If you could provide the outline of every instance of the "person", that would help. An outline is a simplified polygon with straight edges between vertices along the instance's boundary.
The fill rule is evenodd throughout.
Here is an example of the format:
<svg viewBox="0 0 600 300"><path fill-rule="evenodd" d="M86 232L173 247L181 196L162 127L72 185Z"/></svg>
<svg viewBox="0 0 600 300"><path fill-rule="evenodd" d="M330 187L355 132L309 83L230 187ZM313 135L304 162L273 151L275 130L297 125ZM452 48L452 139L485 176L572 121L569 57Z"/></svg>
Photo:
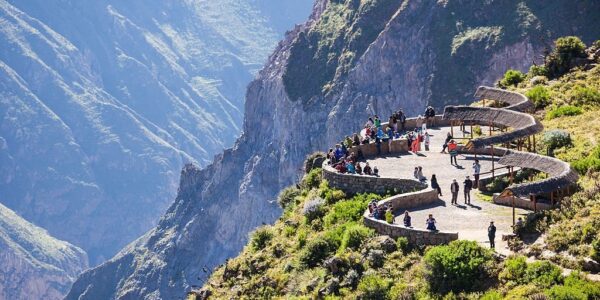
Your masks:
<svg viewBox="0 0 600 300"><path fill-rule="evenodd" d="M449 132L448 131L447 136L443 145L443 149L442 149L441 153L446 153L446 151L445 151L448 146L448 144L453 138L452 134Z"/></svg>
<svg viewBox="0 0 600 300"><path fill-rule="evenodd" d="M377 129L380 129L381 127L381 121L377 115L375 115L374 124Z"/></svg>
<svg viewBox="0 0 600 300"><path fill-rule="evenodd" d="M372 117L369 117L367 123L365 124L365 128L366 127L370 128L374 126L374 122Z"/></svg>
<svg viewBox="0 0 600 300"><path fill-rule="evenodd" d="M473 183L474 188L479 188L479 180L480 176L481 166L478 159L475 159L475 160L472 167L473 169L474 182Z"/></svg>
<svg viewBox="0 0 600 300"><path fill-rule="evenodd" d="M335 155L333 149L334 148L330 148L327 154L327 159L328 157L329 163L330 165L336 163Z"/></svg>
<svg viewBox="0 0 600 300"><path fill-rule="evenodd" d="M398 119L400 123L401 127L400 131L401 130L402 132L405 128L406 119L406 115L404 113L402 109L400 109L397 114L398 115Z"/></svg>
<svg viewBox="0 0 600 300"><path fill-rule="evenodd" d="M436 227L436 222L435 218L433 218L432 214L429 214L428 219L426 221L427 229L429 230L433 230L433 231L437 230Z"/></svg>
<svg viewBox="0 0 600 300"><path fill-rule="evenodd" d="M466 178L463 183L464 199L465 204L469 204L470 206L470 192L472 188L473 184L473 183L469 177L470 176L466 176Z"/></svg>
<svg viewBox="0 0 600 300"><path fill-rule="evenodd" d="M491 221L489 226L488 227L488 236L490 244L490 248L494 249L495 247L495 241L496 228L493 221Z"/></svg>
<svg viewBox="0 0 600 300"><path fill-rule="evenodd" d="M350 174L356 174L356 170L354 164L349 160L348 159L346 166L347 172Z"/></svg>
<svg viewBox="0 0 600 300"><path fill-rule="evenodd" d="M391 154L392 147L393 135L393 130L391 126L392 125L388 125L387 131L388 145L388 150Z"/></svg>
<svg viewBox="0 0 600 300"><path fill-rule="evenodd" d="M334 151L336 161L340 161L340 160L345 154L343 150L340 145L341 144L336 144L335 149L336 147L335 152Z"/></svg>
<svg viewBox="0 0 600 300"><path fill-rule="evenodd" d="M413 176L415 179L419 179L418 172L418 170L419 172L418 167L415 167L413 172Z"/></svg>
<svg viewBox="0 0 600 300"><path fill-rule="evenodd" d="M351 136L346 136L344 142L345 145L347 149L351 149L353 145L353 140L349 137Z"/></svg>
<svg viewBox="0 0 600 300"><path fill-rule="evenodd" d="M432 106L428 106L425 111L425 119L426 117L427 126L428 126L432 127L436 125L434 123L435 117L435 111L433 107Z"/></svg>
<svg viewBox="0 0 600 300"><path fill-rule="evenodd" d="M363 173L366 175L372 175L372 170L368 162L366 162L366 164L363 170Z"/></svg>
<svg viewBox="0 0 600 300"><path fill-rule="evenodd" d="M356 133L354 133L353 140L353 145L356 146L360 145L361 143L359 135Z"/></svg>
<svg viewBox="0 0 600 300"><path fill-rule="evenodd" d="M360 164L360 162L357 162L355 167L356 171L356 174L362 175L362 168Z"/></svg>
<svg viewBox="0 0 600 300"><path fill-rule="evenodd" d="M453 140L451 140L449 144L448 142L448 148L450 156L451 165L455 165L458 166L457 159L458 152L457 151L457 143Z"/></svg>
<svg viewBox="0 0 600 300"><path fill-rule="evenodd" d="M430 180L430 184L432 188L437 190L439 196L443 196L442 193L441 189L438 182L435 174L433 174Z"/></svg>
<svg viewBox="0 0 600 300"><path fill-rule="evenodd" d="M523 221L521 217L519 217L513 229L514 233L521 238L521 235L522 229L524 226L524 225Z"/></svg>
<svg viewBox="0 0 600 300"><path fill-rule="evenodd" d="M405 227L411 227L411 216L410 216L408 211L405 211L403 222Z"/></svg>
<svg viewBox="0 0 600 300"><path fill-rule="evenodd" d="M428 132L425 132L424 137L425 151L429 151L430 141L430 136Z"/></svg>
<svg viewBox="0 0 600 300"><path fill-rule="evenodd" d="M452 195L451 204L457 204L457 200L459 189L459 185L456 180L457 179L453 179L453 181L451 185L451 193Z"/></svg>
<svg viewBox="0 0 600 300"><path fill-rule="evenodd" d="M378 135L375 139L376 147L377 151L377 155L381 155L381 139Z"/></svg>
<svg viewBox="0 0 600 300"><path fill-rule="evenodd" d="M395 112L392 116L392 122L391 124L394 131L394 132L398 132L398 122L397 115Z"/></svg>
<svg viewBox="0 0 600 300"><path fill-rule="evenodd" d="M373 175L377 177L379 176L379 171L377 167L375 165L373 168Z"/></svg>
<svg viewBox="0 0 600 300"><path fill-rule="evenodd" d="M347 172L346 165L344 162L341 162L337 164L335 168L336 168L336 169L339 173L343 173L342 174Z"/></svg>
<svg viewBox="0 0 600 300"><path fill-rule="evenodd" d="M415 136L414 140L412 142L412 151L413 153L417 153L420 151L420 147L421 139L422 139L421 135L415 132L414 136Z"/></svg>
<svg viewBox="0 0 600 300"><path fill-rule="evenodd" d="M422 182L426 181L426 177L423 174L422 168L420 165L418 168L417 176L418 180Z"/></svg>
<svg viewBox="0 0 600 300"><path fill-rule="evenodd" d="M420 115L419 115L416 120L416 127L415 129L421 130L424 123L423 121L423 117Z"/></svg>

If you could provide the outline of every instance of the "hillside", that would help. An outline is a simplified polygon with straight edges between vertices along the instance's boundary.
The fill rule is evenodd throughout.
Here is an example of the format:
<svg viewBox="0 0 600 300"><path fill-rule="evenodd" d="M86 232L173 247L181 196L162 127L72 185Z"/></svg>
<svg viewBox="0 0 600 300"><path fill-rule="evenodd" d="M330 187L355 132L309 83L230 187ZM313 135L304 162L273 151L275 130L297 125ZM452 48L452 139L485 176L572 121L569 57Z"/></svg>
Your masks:
<svg viewBox="0 0 600 300"><path fill-rule="evenodd" d="M66 242L57 239L51 236L44 230L26 221L18 216L8 208L0 204L0 262L0 299L57 299L61 299L69 289L72 283L81 272L88 267L87 256L83 250Z"/></svg>
<svg viewBox="0 0 600 300"><path fill-rule="evenodd" d="M541 119L546 129L540 136L538 148L540 154L552 153L557 157L568 161L582 174L579 191L563 200L559 208L531 215L524 240L526 245L507 258L496 255L472 241L455 241L446 246L421 246L408 243L406 238L391 239L377 234L362 224L363 213L370 201L383 199L381 195L365 194L350 196L332 188L321 177L321 168L310 170L298 184L285 189L279 194L278 202L284 209L283 215L274 224L260 227L254 231L241 254L218 267L204 286L202 294L210 294L210 299L246 298L329 299L597 299L600 295L600 282L589 281L581 270L599 272L600 234L597 229L600 207L598 178L600 170L600 133L598 113L600 109L600 41L572 59L569 52L562 59L566 62L565 74L549 72L554 62L560 61L551 57L556 53L567 53L555 50L547 60L553 62L535 66L506 87L527 94L537 105L536 115ZM570 137L568 142L557 145L548 137L556 135L557 130L564 130ZM560 267L578 270L566 276ZM581 59L583 63L568 66L568 62ZM529 237L541 237L533 244ZM500 84L507 83L509 71ZM571 113L559 115L567 107Z"/></svg>
<svg viewBox="0 0 600 300"><path fill-rule="evenodd" d="M268 6L266 1L245 0L209 1L61 1L54 3L36 0L22 1L1 1L0 6L0 184L2 202L25 218L47 229L52 235L79 245L88 252L93 266L112 256L125 245L151 228L176 194L179 169L189 161L204 167L223 149L231 146L241 131L245 87L255 75L284 32L309 15L310 1L277 1L278 5Z"/></svg>
<svg viewBox="0 0 600 300"><path fill-rule="evenodd" d="M156 227L105 264L82 275L72 289L69 299L75 299L85 291L102 291L114 297L177 298L186 288L204 283L203 269L211 269L238 253L247 242L248 232L264 223L272 223L279 218L282 212L274 200L281 189L296 182L306 155L331 145L346 135L359 130L367 116L376 112L387 112L403 107L409 115L420 114L428 101L436 102L438 112L444 102L467 103L470 99L459 95L471 94L479 84L493 84L509 67L524 70L559 36L570 34L580 35L588 43L600 36L600 28L597 24L598 3L589 1L575 6L569 1L555 1L552 6L540 6L537 1L432 1L397 1L394 14L379 14L378 5L390 5L388 1L358 1L316 1L313 13L306 23L287 34L256 79L247 89L243 133L233 148L225 151L204 169L188 165L182 172L178 196ZM292 65L307 67L300 77L293 76L295 83L322 76L321 69L313 69L312 59L323 59L318 55L300 64L292 53L307 48L314 50L314 40L320 41L335 70L343 66L332 84L319 80L318 88L323 83L331 88L291 98L284 77L299 73L290 71ZM483 26L512 26L514 14L498 15L498 11L512 11L518 13L524 9L531 13L529 17L538 19L536 32L525 30L501 43L480 43L477 34L460 47L464 56L452 55L450 38L459 37L471 28ZM357 39L351 37L346 24L356 24L357 32L365 32L360 24L376 24L381 31L360 42L368 45L352 45ZM464 77L470 80L456 82L447 92L457 96L453 100L437 96L441 90L432 80ZM338 64L342 48L357 55L347 64ZM460 72L450 72L442 77L441 73L450 70L448 62L455 64ZM440 26L442 17L454 21L454 26ZM543 32L546 39L540 40L537 32ZM310 33L321 29L328 34ZM338 12L345 14L343 19L336 17ZM442 42L443 48L432 46Z"/></svg>

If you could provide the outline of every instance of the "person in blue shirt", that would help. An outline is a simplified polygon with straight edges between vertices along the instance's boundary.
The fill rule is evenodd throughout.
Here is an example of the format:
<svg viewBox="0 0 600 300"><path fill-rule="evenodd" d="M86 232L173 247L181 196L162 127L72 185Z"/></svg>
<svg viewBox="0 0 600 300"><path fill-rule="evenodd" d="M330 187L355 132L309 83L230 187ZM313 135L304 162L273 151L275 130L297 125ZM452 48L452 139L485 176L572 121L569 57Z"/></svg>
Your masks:
<svg viewBox="0 0 600 300"><path fill-rule="evenodd" d="M337 161L341 161L340 160L345 154L343 150L339 144L336 144L336 148L334 154Z"/></svg>
<svg viewBox="0 0 600 300"><path fill-rule="evenodd" d="M354 163L348 162L346 165L347 172L353 174L357 173L356 172L355 166L352 164Z"/></svg>

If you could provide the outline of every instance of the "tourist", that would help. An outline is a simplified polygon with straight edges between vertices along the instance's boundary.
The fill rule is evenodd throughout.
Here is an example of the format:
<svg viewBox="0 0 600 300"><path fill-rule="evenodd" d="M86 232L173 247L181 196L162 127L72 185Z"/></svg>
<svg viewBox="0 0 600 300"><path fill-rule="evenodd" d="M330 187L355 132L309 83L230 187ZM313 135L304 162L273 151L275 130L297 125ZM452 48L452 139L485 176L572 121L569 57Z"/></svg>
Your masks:
<svg viewBox="0 0 600 300"><path fill-rule="evenodd" d="M348 153L347 147L346 146L343 140L341 143L340 141L340 143L341 150L344 156L346 156Z"/></svg>
<svg viewBox="0 0 600 300"><path fill-rule="evenodd" d="M347 172L346 165L344 162L341 162L337 164L336 167L335 167L338 172L338 173L342 173L343 174Z"/></svg>
<svg viewBox="0 0 600 300"><path fill-rule="evenodd" d="M399 120L401 128L400 130L403 131L405 129L406 117L402 109L400 109L397 113L398 120Z"/></svg>
<svg viewBox="0 0 600 300"><path fill-rule="evenodd" d="M349 137L351 136L346 136L344 142L346 146L347 149L351 149L353 145L353 139Z"/></svg>
<svg viewBox="0 0 600 300"><path fill-rule="evenodd" d="M408 211L405 211L403 221L405 227L412 227L411 224L411 216L410 216Z"/></svg>
<svg viewBox="0 0 600 300"><path fill-rule="evenodd" d="M428 219L426 221L426 225L428 230L436 231L436 222L435 218L433 218L432 214L429 214Z"/></svg>
<svg viewBox="0 0 600 300"><path fill-rule="evenodd" d="M377 151L377 155L381 155L382 151L381 153L381 139L378 135L375 139L376 147Z"/></svg>
<svg viewBox="0 0 600 300"><path fill-rule="evenodd" d="M391 154L392 147L393 135L393 130L391 126L389 124L387 129L388 145L388 150Z"/></svg>
<svg viewBox="0 0 600 300"><path fill-rule="evenodd" d="M418 153L420 150L420 141L421 137L416 132L414 135L414 139L412 141L412 152L414 153Z"/></svg>
<svg viewBox="0 0 600 300"><path fill-rule="evenodd" d="M496 228L493 221L491 221L489 226L488 229L488 236L490 244L490 248L494 249L495 247L495 241Z"/></svg>
<svg viewBox="0 0 600 300"><path fill-rule="evenodd" d="M521 237L523 226L524 228L524 223L522 218L520 217L519 217L513 229L514 233L520 238L523 238Z"/></svg>
<svg viewBox="0 0 600 300"><path fill-rule="evenodd" d="M351 160L348 160L346 164L346 168L348 173L351 174L356 174L356 170L354 165Z"/></svg>
<svg viewBox="0 0 600 300"><path fill-rule="evenodd" d="M459 189L459 185L455 178L453 181L451 185L451 193L452 195L451 204L457 204L457 200Z"/></svg>
<svg viewBox="0 0 600 300"><path fill-rule="evenodd" d="M377 167L375 165L373 168L373 175L377 177L379 177L379 171Z"/></svg>
<svg viewBox="0 0 600 300"><path fill-rule="evenodd" d="M411 131L409 132L408 132L406 136L407 142L407 144L410 152L411 150L411 153L413 149L412 145L413 141L413 132Z"/></svg>
<svg viewBox="0 0 600 300"><path fill-rule="evenodd" d="M359 135L360 134L354 133L353 138L353 145L355 146L359 146L361 143Z"/></svg>
<svg viewBox="0 0 600 300"><path fill-rule="evenodd" d="M445 151L448 146L448 144L453 138L452 134L449 132L448 131L447 136L443 145L443 149L442 149L441 153L446 153L446 151Z"/></svg>
<svg viewBox="0 0 600 300"><path fill-rule="evenodd" d="M473 184L474 188L478 189L479 187L479 180L480 176L481 166L478 159L475 159L475 160L472 167L473 171L474 180Z"/></svg>
<svg viewBox="0 0 600 300"><path fill-rule="evenodd" d="M392 116L392 122L391 124L394 131L394 132L398 132L398 122L397 115L395 112Z"/></svg>
<svg viewBox="0 0 600 300"><path fill-rule="evenodd" d="M431 127L435 126L434 122L435 118L435 111L433 107L432 106L428 106L425 111L426 124Z"/></svg>
<svg viewBox="0 0 600 300"><path fill-rule="evenodd" d="M336 162L340 161L340 160L345 154L340 144L336 144L335 147L336 148L334 153Z"/></svg>
<svg viewBox="0 0 600 300"><path fill-rule="evenodd" d="M414 129L420 130L422 129L424 122L423 117L420 115L419 115L416 120L416 128Z"/></svg>
<svg viewBox="0 0 600 300"><path fill-rule="evenodd" d="M450 156L451 165L453 165L458 166L457 159L458 152L457 149L458 145L457 144L454 140L451 140L449 144L448 142L448 149Z"/></svg>
<svg viewBox="0 0 600 300"><path fill-rule="evenodd" d="M368 162L366 162L366 164L363 170L363 173L366 175L372 175L372 170Z"/></svg>
<svg viewBox="0 0 600 300"><path fill-rule="evenodd" d="M370 128L374 126L374 123L373 118L369 117L367 123L366 122L365 127Z"/></svg>
<svg viewBox="0 0 600 300"><path fill-rule="evenodd" d="M381 121L377 115L375 115L374 124L377 129L380 129L381 127Z"/></svg>
<svg viewBox="0 0 600 300"><path fill-rule="evenodd" d="M335 163L336 162L335 155L333 148L330 148L327 154L327 159L329 160L328 164L331 165Z"/></svg>
<svg viewBox="0 0 600 300"><path fill-rule="evenodd" d="M426 177L423 174L422 168L420 165L418 168L417 176L418 180L422 182L426 181Z"/></svg>
<svg viewBox="0 0 600 300"><path fill-rule="evenodd" d="M362 175L362 168L359 162L357 162L355 167L356 173L357 174Z"/></svg>
<svg viewBox="0 0 600 300"><path fill-rule="evenodd" d="M430 180L430 184L432 188L437 190L439 196L443 196L442 194L441 187L440 187L435 174L433 174Z"/></svg>
<svg viewBox="0 0 600 300"><path fill-rule="evenodd" d="M425 151L429 151L430 141L430 136L428 132L425 132L424 137Z"/></svg>
<svg viewBox="0 0 600 300"><path fill-rule="evenodd" d="M418 172L419 171L418 167L415 167L413 172L413 176L415 179L419 179Z"/></svg>
<svg viewBox="0 0 600 300"><path fill-rule="evenodd" d="M463 183L464 198L465 204L469 204L470 206L470 192L473 186L473 183L469 177L470 176L466 176L466 178Z"/></svg>

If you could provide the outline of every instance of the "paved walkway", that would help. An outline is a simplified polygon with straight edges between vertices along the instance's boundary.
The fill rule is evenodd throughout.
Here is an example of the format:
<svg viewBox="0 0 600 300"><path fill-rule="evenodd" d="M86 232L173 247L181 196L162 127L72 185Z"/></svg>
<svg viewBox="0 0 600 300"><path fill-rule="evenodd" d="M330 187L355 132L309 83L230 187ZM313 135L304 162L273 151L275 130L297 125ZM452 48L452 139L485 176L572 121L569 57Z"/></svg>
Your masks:
<svg viewBox="0 0 600 300"><path fill-rule="evenodd" d="M442 146L450 127L428 129L428 133L432 134L430 151L422 151L418 154L410 154L386 156L367 160L371 166L378 166L381 177L412 178L415 166L423 166L423 173L428 179L435 173L442 190L443 195L437 204L411 210L412 224L417 228L425 228L425 221L429 213L434 215L439 230L459 233L459 239L474 240L489 247L487 228L490 221L494 221L497 228L496 239L496 251L505 254L509 253L505 242L501 241L501 235L512 232L512 208L498 205L478 199L477 190L471 191L471 205L465 205L462 188L462 182L468 174L472 180L472 166L474 159L472 155L459 155L457 159L459 167L451 166L449 155L440 153ZM450 184L455 177L460 185L458 205L451 205ZM481 173L491 171L491 157L484 157L477 155L482 167ZM516 209L517 217L527 214L526 210ZM454 129L455 137L463 137L456 127ZM394 222L402 224L402 216L398 216ZM487 128L481 128L486 132Z"/></svg>

